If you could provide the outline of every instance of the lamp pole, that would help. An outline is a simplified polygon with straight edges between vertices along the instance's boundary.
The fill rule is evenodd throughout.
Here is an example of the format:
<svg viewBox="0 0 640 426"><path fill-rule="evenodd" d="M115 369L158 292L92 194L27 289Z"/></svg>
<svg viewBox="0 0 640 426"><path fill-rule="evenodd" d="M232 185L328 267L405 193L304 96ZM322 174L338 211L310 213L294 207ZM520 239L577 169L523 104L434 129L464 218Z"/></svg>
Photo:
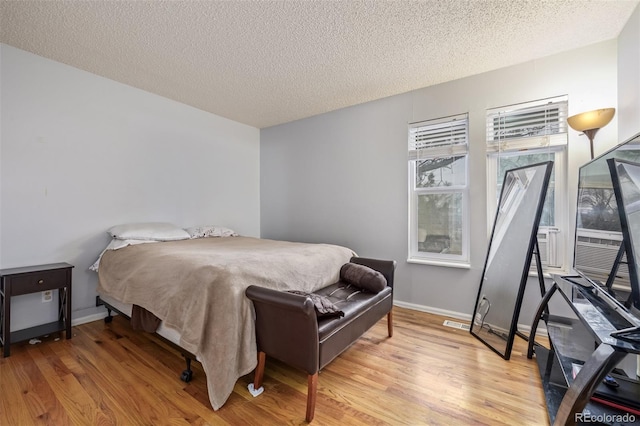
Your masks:
<svg viewBox="0 0 640 426"><path fill-rule="evenodd" d="M596 129L592 129L584 130L583 132L588 138L590 142L590 149L591 159L594 159L594 146L593 142L595 135L599 129L595 128Z"/></svg>

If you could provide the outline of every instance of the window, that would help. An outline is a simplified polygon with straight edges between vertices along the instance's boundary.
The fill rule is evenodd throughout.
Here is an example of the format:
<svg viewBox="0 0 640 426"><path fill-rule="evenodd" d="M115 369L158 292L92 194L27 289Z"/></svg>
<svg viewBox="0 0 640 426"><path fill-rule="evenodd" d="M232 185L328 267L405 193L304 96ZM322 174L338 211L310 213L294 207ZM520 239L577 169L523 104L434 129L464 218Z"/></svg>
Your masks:
<svg viewBox="0 0 640 426"><path fill-rule="evenodd" d="M495 217L497 204L505 172L514 168L550 160L555 161L544 206L538 233L538 241L543 268L562 268L565 263L564 249L567 225L566 213L567 209L566 190L567 100L567 96L487 110L487 142L488 162L487 166L488 182L488 229L490 233Z"/></svg>
<svg viewBox="0 0 640 426"><path fill-rule="evenodd" d="M409 128L409 209L410 213L409 238L409 261L449 264L453 266L465 266L468 262L468 198L467 179L468 145L468 118L465 114L457 116L411 124Z"/></svg>

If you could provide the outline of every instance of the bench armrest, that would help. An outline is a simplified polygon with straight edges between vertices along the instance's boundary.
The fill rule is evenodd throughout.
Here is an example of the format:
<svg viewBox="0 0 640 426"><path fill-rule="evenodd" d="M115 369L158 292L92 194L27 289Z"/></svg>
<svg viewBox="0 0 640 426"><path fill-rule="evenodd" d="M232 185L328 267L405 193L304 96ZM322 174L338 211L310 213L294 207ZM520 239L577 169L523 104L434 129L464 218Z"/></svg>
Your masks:
<svg viewBox="0 0 640 426"><path fill-rule="evenodd" d="M308 374L313 374L318 371L319 348L318 333L318 323L313 302L309 297L252 285L246 289L246 296L253 301L256 317L255 325L258 350L266 353L273 357L291 365L305 370Z"/></svg>

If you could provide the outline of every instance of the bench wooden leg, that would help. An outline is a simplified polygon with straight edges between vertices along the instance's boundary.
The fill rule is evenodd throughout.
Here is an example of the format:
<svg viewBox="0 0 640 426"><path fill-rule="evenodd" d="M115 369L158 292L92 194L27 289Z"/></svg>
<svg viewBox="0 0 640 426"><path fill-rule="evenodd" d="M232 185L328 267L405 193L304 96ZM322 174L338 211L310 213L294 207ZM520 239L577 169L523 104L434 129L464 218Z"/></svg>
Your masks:
<svg viewBox="0 0 640 426"><path fill-rule="evenodd" d="M258 362L257 366L255 370L254 383L254 389L259 389L262 385L263 378L264 374L266 359L266 353L261 351L258 354Z"/></svg>
<svg viewBox="0 0 640 426"><path fill-rule="evenodd" d="M387 316L388 328L388 336L391 337L393 336L393 314L392 310L390 310Z"/></svg>
<svg viewBox="0 0 640 426"><path fill-rule="evenodd" d="M307 400L306 421L311 422L314 417L317 389L318 371L312 375L308 375L308 395Z"/></svg>

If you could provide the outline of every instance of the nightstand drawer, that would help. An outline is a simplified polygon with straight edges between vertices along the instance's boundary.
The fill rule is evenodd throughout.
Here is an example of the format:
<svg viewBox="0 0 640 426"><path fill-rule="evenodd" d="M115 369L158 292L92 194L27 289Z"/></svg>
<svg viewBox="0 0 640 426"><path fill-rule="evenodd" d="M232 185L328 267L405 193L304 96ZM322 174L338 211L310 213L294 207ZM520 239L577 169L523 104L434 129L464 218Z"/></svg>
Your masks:
<svg viewBox="0 0 640 426"><path fill-rule="evenodd" d="M11 295L19 295L54 289L58 289L67 285L68 269L60 269L58 270L40 271L17 275L11 277Z"/></svg>

